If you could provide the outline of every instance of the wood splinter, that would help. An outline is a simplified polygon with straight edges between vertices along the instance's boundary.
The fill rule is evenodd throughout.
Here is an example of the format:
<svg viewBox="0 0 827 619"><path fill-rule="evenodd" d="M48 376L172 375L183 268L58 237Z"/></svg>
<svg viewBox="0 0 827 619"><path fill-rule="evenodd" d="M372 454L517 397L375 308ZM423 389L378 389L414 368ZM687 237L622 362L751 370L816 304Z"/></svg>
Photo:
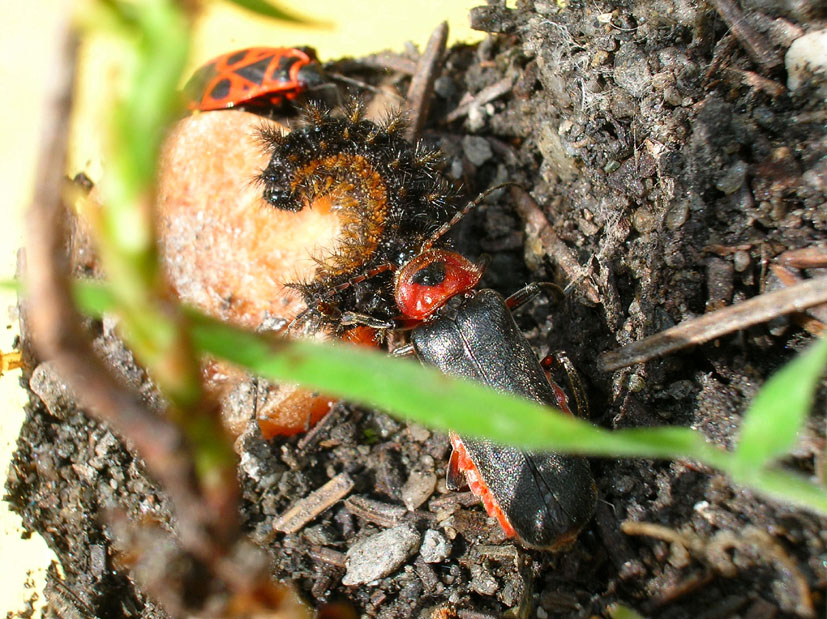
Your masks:
<svg viewBox="0 0 827 619"><path fill-rule="evenodd" d="M348 494L354 486L354 481L344 472L331 479L322 486L305 497L299 500L279 517L274 524L274 529L287 534L296 533L308 523Z"/></svg>
<svg viewBox="0 0 827 619"><path fill-rule="evenodd" d="M827 302L827 277L819 277L779 290L754 297L743 302L709 313L623 347L615 351L606 352L598 357L598 366L600 370L608 372L663 356L690 346L701 344L735 331L768 321L779 316L801 311Z"/></svg>

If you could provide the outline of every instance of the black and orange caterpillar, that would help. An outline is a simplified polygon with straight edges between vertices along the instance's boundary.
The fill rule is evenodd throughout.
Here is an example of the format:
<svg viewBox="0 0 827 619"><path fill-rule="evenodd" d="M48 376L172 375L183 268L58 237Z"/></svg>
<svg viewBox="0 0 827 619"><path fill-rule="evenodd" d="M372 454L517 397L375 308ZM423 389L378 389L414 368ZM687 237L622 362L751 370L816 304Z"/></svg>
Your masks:
<svg viewBox="0 0 827 619"><path fill-rule="evenodd" d="M344 328L341 316L351 313L368 315L379 321L392 321L398 313L393 299L393 272L418 253L426 242L458 213L463 202L459 193L443 173L444 157L440 151L409 143L401 136L405 125L401 114L392 115L380 125L366 120L361 103L351 102L338 114L316 105L305 108L301 126L286 135L274 129L262 131L262 137L271 154L271 160L259 178L264 188L263 199L276 208L297 212L323 197L331 199L331 209L341 220L342 235L336 246L325 250L315 257L318 266L312 280L288 284L300 291L308 307L297 321L340 331Z"/></svg>

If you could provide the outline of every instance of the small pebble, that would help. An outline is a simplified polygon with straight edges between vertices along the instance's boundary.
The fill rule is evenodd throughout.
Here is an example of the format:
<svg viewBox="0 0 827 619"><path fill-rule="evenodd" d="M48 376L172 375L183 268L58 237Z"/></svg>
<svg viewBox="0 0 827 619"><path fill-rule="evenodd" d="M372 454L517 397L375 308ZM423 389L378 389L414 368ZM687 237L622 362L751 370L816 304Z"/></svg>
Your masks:
<svg viewBox="0 0 827 619"><path fill-rule="evenodd" d="M408 432L410 436L413 441L423 443L429 439L431 435L430 431L425 427L419 424L412 423L408 425Z"/></svg>
<svg viewBox="0 0 827 619"><path fill-rule="evenodd" d="M785 56L785 64L788 76L787 85L790 90L796 90L812 76L819 74L822 79L827 79L827 29L820 29L808 33L794 41L789 48Z"/></svg>
<svg viewBox="0 0 827 619"><path fill-rule="evenodd" d="M341 583L347 586L369 583L389 575L397 569L411 556L418 550L420 543L420 535L412 525L404 524L387 530L358 542L347 551L346 571Z"/></svg>
<svg viewBox="0 0 827 619"><path fill-rule="evenodd" d="M91 573L95 576L99 578L106 572L107 562L107 557L106 548L100 544L92 544L89 548L89 568Z"/></svg>
<svg viewBox="0 0 827 619"><path fill-rule="evenodd" d="M470 162L477 166L482 165L492 157L493 153L489 142L484 138L477 136L466 136L462 141L463 152Z"/></svg>
<svg viewBox="0 0 827 619"><path fill-rule="evenodd" d="M733 194L743 185L747 171L747 167L744 162L739 160L727 169L720 179L718 179L715 185L717 189L728 195Z"/></svg>
<svg viewBox="0 0 827 619"><path fill-rule="evenodd" d="M629 377L628 384L628 389L633 393L637 393L642 391L645 389L646 383L644 378L638 374L634 374Z"/></svg>
<svg viewBox="0 0 827 619"><path fill-rule="evenodd" d="M749 267L751 259L750 255L747 251L741 250L737 250L733 256L733 261L734 267L736 272L743 272Z"/></svg>
<svg viewBox="0 0 827 619"><path fill-rule="evenodd" d="M649 94L652 88L652 75L649 69L646 55L642 48L631 42L621 43L620 49L614 55L614 78L618 85L636 98L641 98Z"/></svg>
<svg viewBox="0 0 827 619"><path fill-rule="evenodd" d="M681 198L671 205L666 214L665 221L666 227L671 231L679 230L687 221L689 214L689 201L685 199Z"/></svg>
<svg viewBox="0 0 827 619"><path fill-rule="evenodd" d="M454 96L456 92L456 86L452 78L445 76L441 76L434 81L434 92L439 96L443 98L448 99Z"/></svg>
<svg viewBox="0 0 827 619"><path fill-rule="evenodd" d="M499 585L496 579L488 572L481 569L473 575L473 576L469 584L469 588L479 594L485 596L492 596L497 592Z"/></svg>
<svg viewBox="0 0 827 619"><path fill-rule="evenodd" d="M438 563L443 561L450 555L452 548L452 544L438 531L429 528L424 534L420 551L420 555L425 563Z"/></svg>
<svg viewBox="0 0 827 619"><path fill-rule="evenodd" d="M29 383L30 389L42 400L50 414L59 419L65 418L65 412L74 408L74 396L63 380L57 373L55 366L52 362L43 362L36 367L32 373Z"/></svg>
<svg viewBox="0 0 827 619"><path fill-rule="evenodd" d="M402 500L408 510L413 511L425 502L434 492L437 480L436 475L432 472L414 470L410 475L402 488L401 493Z"/></svg>
<svg viewBox="0 0 827 619"><path fill-rule="evenodd" d="M656 228L657 222L655 215L650 209L644 206L637 209L633 216L633 224L635 228L639 233L644 234L651 232Z"/></svg>
<svg viewBox="0 0 827 619"><path fill-rule="evenodd" d="M476 132L482 130L484 127L486 122L486 118L482 109L479 105L474 105L472 104L469 109L466 124L469 132Z"/></svg>
<svg viewBox="0 0 827 619"><path fill-rule="evenodd" d="M614 479L612 484L614 489L618 494L623 495L627 494L633 490L634 486L634 482L632 478L627 475L621 475Z"/></svg>

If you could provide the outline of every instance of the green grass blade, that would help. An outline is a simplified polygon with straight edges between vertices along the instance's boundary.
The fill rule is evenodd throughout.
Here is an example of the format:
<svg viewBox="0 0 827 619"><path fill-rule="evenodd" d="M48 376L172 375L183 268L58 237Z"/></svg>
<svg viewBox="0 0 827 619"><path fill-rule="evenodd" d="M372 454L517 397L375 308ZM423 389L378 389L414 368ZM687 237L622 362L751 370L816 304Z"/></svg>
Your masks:
<svg viewBox="0 0 827 619"><path fill-rule="evenodd" d="M208 317L194 310L188 310L196 345L208 354L228 360L270 379L300 383L332 395L395 413L439 429L451 429L464 434L489 437L501 442L531 448L557 449L596 455L665 458L686 457L706 460L724 452L712 447L700 433L681 427L639 428L611 432L596 427L582 420L509 394L499 393L473 382L454 378L412 360L390 358L379 352L342 344L335 345L270 337L238 328ZM99 315L111 306L112 298L105 285L83 282L75 286L77 300L83 312Z"/></svg>
<svg viewBox="0 0 827 619"><path fill-rule="evenodd" d="M324 23L301 16L281 7L277 4L266 0L228 0L228 2L258 15L282 21L290 22L303 25L311 25L317 27L326 25Z"/></svg>
<svg viewBox="0 0 827 619"><path fill-rule="evenodd" d="M0 280L0 288L10 292L22 293L22 281L15 279L6 279L4 280Z"/></svg>
<svg viewBox="0 0 827 619"><path fill-rule="evenodd" d="M824 487L812 482L801 475L775 468L760 469L751 471L748 476L742 479L738 479L736 470L737 463L733 453L731 459L731 466L725 469L737 482L755 489L774 499L819 512L823 515L827 515L827 492Z"/></svg>
<svg viewBox="0 0 827 619"><path fill-rule="evenodd" d="M775 459L789 452L794 446L797 436L811 409L816 387L827 363L827 338L823 338L789 363L770 378L754 399L745 415L741 430L740 440L736 453L740 477L750 475L750 471L765 466Z"/></svg>
<svg viewBox="0 0 827 619"><path fill-rule="evenodd" d="M451 429L464 434L488 437L498 441L524 447L595 455L650 458L684 458L697 461L729 473L738 481L774 498L827 514L827 490L799 475L776 469L754 469L743 475L735 455L710 444L701 433L682 427L639 428L611 431L595 427L584 421L512 396L496 392L478 384L453 378L409 360L389 358L381 353L351 346L287 340L246 331L214 320L194 310L188 310L194 342L204 353L223 358L273 380L297 382L346 399L382 409L442 429ZM100 315L115 305L106 284L78 281L74 290L79 307L86 313Z"/></svg>

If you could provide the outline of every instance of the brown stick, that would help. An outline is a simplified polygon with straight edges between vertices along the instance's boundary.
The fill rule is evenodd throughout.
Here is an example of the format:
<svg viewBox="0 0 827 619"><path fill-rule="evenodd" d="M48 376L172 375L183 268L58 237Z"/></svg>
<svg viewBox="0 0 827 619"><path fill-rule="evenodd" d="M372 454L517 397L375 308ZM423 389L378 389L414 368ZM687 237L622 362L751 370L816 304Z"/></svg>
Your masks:
<svg viewBox="0 0 827 619"><path fill-rule="evenodd" d="M295 533L345 496L353 489L354 483L346 472L342 472L331 479L319 488L297 501L276 520L273 526L275 530L290 534Z"/></svg>
<svg viewBox="0 0 827 619"><path fill-rule="evenodd" d="M711 3L743 45L745 49L753 60L765 69L770 69L780 64L780 59L764 36L749 26L741 9L731 0L710 0Z"/></svg>
<svg viewBox="0 0 827 619"><path fill-rule="evenodd" d="M43 358L52 359L84 407L131 440L145 461L149 470L174 495L182 523L181 534L189 537L184 541L188 548L201 556L210 556L213 552L208 520L203 513L202 499L196 489L194 472L180 433L174 425L159 418L140 403L136 395L126 390L95 355L83 329L71 298L65 252L65 218L62 197L63 178L60 172L65 169L69 116L77 44L67 27L60 61L55 61L56 75L49 83L52 89L46 98L47 110L43 129L34 200L29 212L26 261L27 295L26 310L37 350Z"/></svg>
<svg viewBox="0 0 827 619"><path fill-rule="evenodd" d="M725 75L739 81L745 85L764 92L772 97L779 97L786 93L786 88L777 82L763 77L752 71L745 71L733 68L728 68L723 71Z"/></svg>
<svg viewBox="0 0 827 619"><path fill-rule="evenodd" d="M793 314L792 319L803 328L814 335L820 336L825 330L825 323L827 323L827 304L810 307L804 314ZM770 271L784 287L789 287L804 281L795 271L780 264L772 263L769 267Z"/></svg>
<svg viewBox="0 0 827 619"><path fill-rule="evenodd" d="M220 577L240 599L254 599L271 608L292 601L287 589L270 581L266 560L260 561L261 570L245 570L230 559L244 543L235 522L219 522L197 484L191 451L178 428L143 406L137 394L123 386L95 354L72 301L66 251L65 216L62 193L77 46L67 11L58 34L61 40L52 63L53 75L45 82L50 89L45 98L46 111L40 145L34 200L28 214L26 265L27 294L25 310L36 349L42 358L52 360L61 376L79 400L79 404L131 443L143 459L150 474L160 482L171 498L177 520L177 532L181 545L201 561L204 571ZM186 604L199 604L205 600L189 600L183 591L170 592ZM224 603L233 603L222 594Z"/></svg>
<svg viewBox="0 0 827 619"><path fill-rule="evenodd" d="M776 261L782 265L800 269L807 268L817 268L827 266L827 246L812 246L799 249L786 251L776 257Z"/></svg>
<svg viewBox="0 0 827 619"><path fill-rule="evenodd" d="M820 277L780 290L760 295L738 304L715 311L685 322L662 332L632 343L618 350L603 353L598 359L598 367L603 371L610 371L663 356L689 346L700 344L724 335L789 313L802 311L810 307L827 302L827 277Z"/></svg>
<svg viewBox="0 0 827 619"><path fill-rule="evenodd" d="M447 22L442 22L432 33L412 79L407 95L407 106L410 122L405 136L409 141L414 142L419 138L426 119L435 81L440 69L447 41L448 31Z"/></svg>
<svg viewBox="0 0 827 619"><path fill-rule="evenodd" d="M468 114L472 106L481 106L500 97L512 90L513 80L511 77L506 77L484 88L466 102L460 104L442 120L446 124L454 121Z"/></svg>
<svg viewBox="0 0 827 619"><path fill-rule="evenodd" d="M595 304L600 303L600 297L597 289L584 269L577 261L570 249L555 232L536 202L526 190L516 185L511 185L510 190L515 203L515 209L523 220L526 228L527 236L538 238L546 252L563 271L567 279L590 301Z"/></svg>

